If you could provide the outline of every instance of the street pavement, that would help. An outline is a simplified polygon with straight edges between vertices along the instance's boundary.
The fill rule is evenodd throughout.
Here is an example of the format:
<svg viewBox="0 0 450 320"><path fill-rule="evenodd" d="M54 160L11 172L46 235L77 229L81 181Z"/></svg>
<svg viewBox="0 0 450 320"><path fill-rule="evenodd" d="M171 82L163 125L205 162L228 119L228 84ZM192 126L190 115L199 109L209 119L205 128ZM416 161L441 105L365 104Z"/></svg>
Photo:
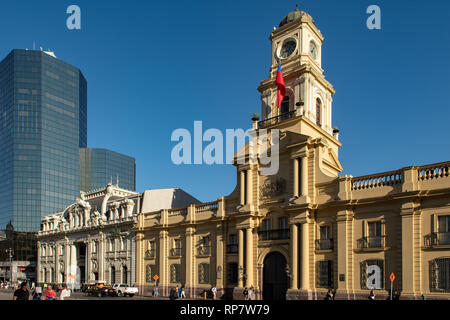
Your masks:
<svg viewBox="0 0 450 320"><path fill-rule="evenodd" d="M71 297L66 299L67 300L155 300L155 298L151 297L134 296L132 297L105 297L87 296L83 293L81 292L72 292ZM12 300L13 296L14 290L10 290L0 289L0 300ZM159 300L166 300L163 298L156 298Z"/></svg>

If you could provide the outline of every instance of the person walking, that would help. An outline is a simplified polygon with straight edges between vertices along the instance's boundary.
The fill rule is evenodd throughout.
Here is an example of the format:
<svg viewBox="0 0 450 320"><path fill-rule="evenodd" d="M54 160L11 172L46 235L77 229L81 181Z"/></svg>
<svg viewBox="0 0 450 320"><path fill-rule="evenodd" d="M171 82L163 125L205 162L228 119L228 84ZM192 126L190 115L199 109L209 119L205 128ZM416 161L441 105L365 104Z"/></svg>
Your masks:
<svg viewBox="0 0 450 320"><path fill-rule="evenodd" d="M159 286L155 286L154 295L155 298L157 298L159 294L158 287Z"/></svg>
<svg viewBox="0 0 450 320"><path fill-rule="evenodd" d="M217 300L216 299L217 290L215 286L212 286L211 291L213 296L213 300Z"/></svg>
<svg viewBox="0 0 450 320"><path fill-rule="evenodd" d="M177 285L175 289L175 294L176 298L177 298L181 297L179 295L179 286Z"/></svg>
<svg viewBox="0 0 450 320"><path fill-rule="evenodd" d="M248 292L247 287L245 287L243 293L245 300L248 300Z"/></svg>
<svg viewBox="0 0 450 320"><path fill-rule="evenodd" d="M61 290L60 296L60 300L65 300L65 299L70 297L71 295L70 288L69 290L67 285L65 285L63 289L64 290Z"/></svg>
<svg viewBox="0 0 450 320"><path fill-rule="evenodd" d="M374 290L371 290L369 296L368 295L368 300L375 300L375 295L373 291Z"/></svg>
<svg viewBox="0 0 450 320"><path fill-rule="evenodd" d="M30 298L30 294L28 290L28 286L26 282L22 282L20 286L20 288L15 291L13 296L13 300L29 300Z"/></svg>
<svg viewBox="0 0 450 320"><path fill-rule="evenodd" d="M55 300L56 298L56 292L51 288L53 287L49 285L47 290L45 292L46 300Z"/></svg>
<svg viewBox="0 0 450 320"><path fill-rule="evenodd" d="M331 289L330 288L327 292L325 297L324 300L333 300L333 294Z"/></svg>
<svg viewBox="0 0 450 320"><path fill-rule="evenodd" d="M253 300L253 297L254 289L252 285L251 286L248 291L248 300Z"/></svg>
<svg viewBox="0 0 450 320"><path fill-rule="evenodd" d="M184 285L182 285L181 288L181 293L180 298L186 298L185 289Z"/></svg>

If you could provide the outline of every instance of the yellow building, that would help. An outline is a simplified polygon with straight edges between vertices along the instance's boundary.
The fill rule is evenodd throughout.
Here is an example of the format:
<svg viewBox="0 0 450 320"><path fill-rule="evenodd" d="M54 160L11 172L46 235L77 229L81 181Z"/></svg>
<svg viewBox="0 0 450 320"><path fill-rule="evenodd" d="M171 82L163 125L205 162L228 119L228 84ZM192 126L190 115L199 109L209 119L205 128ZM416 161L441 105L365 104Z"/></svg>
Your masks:
<svg viewBox="0 0 450 320"><path fill-rule="evenodd" d="M172 287L184 285L188 297L197 297L199 293L214 286L218 289L218 295L243 299L242 290L254 286L255 299L322 299L329 288L336 289L336 299L366 299L372 289L380 300L386 298L390 288L390 274L395 274L393 289L401 292L402 298L417 299L450 298L450 191L449 162L402 169L360 177L339 174L342 170L338 155L341 144L338 139L338 130L331 125L333 86L325 79L321 65L323 37L309 14L296 10L289 14L271 34L272 62L268 79L261 81L262 121L252 123L255 131L279 129L279 173L271 176L261 175L262 164L237 161L248 158L248 147L234 158L237 171L237 187L230 195L213 202L154 212L141 212L136 229L137 245L137 281L141 294L150 295L155 287L154 275L158 275L158 292L166 296ZM288 93L280 108L274 107L277 88L275 82L278 58L281 62Z"/></svg>

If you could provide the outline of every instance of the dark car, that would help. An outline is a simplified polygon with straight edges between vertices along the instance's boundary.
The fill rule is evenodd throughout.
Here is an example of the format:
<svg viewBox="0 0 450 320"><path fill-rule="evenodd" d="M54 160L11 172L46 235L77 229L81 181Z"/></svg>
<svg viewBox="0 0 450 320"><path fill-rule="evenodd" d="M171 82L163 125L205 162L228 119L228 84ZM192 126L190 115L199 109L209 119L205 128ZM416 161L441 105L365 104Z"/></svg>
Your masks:
<svg viewBox="0 0 450 320"><path fill-rule="evenodd" d="M90 289L87 290L88 294L88 295L100 297L107 296L115 296L116 293L114 289L110 286L104 285L100 285L102 286L95 286Z"/></svg>

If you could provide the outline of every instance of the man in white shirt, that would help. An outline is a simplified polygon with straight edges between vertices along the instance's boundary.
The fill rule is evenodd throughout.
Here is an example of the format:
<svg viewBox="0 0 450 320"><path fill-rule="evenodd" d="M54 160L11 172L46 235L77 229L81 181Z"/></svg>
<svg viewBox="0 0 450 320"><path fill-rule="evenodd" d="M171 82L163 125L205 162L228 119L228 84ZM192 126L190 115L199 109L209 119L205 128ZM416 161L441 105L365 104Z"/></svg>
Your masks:
<svg viewBox="0 0 450 320"><path fill-rule="evenodd" d="M69 297L71 296L71 292L69 288L68 290L67 284L61 292L60 295L60 300L64 300L64 299Z"/></svg>

